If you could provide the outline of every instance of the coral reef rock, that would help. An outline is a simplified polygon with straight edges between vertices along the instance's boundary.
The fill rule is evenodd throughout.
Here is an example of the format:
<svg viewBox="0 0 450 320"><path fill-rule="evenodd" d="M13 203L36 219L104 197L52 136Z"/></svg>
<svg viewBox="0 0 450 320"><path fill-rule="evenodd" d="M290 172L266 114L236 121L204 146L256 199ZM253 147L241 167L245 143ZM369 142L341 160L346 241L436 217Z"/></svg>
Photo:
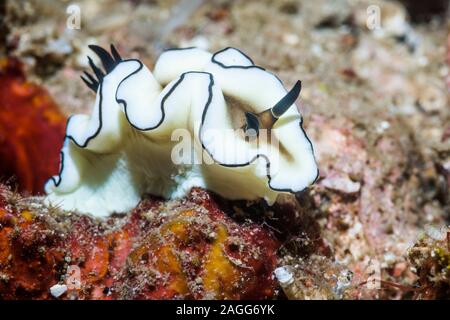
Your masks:
<svg viewBox="0 0 450 320"><path fill-rule="evenodd" d="M59 147L63 138L66 119L58 107L48 93L46 89L25 79L21 64L16 58L0 58L0 179L7 179L14 177L20 190L35 193L43 192L44 184L50 174L54 173L59 168Z"/></svg>
<svg viewBox="0 0 450 320"><path fill-rule="evenodd" d="M0 191L0 299L175 299L179 298L244 299L255 299L272 298L277 287L272 273L276 266L279 243L269 232L258 224L247 222L237 223L225 214L209 193L201 189L193 189L187 198L180 200L167 201L150 197L142 201L136 209L126 216L114 216L105 221L96 220L90 216L64 212L44 205L37 198L22 198L2 185Z"/></svg>

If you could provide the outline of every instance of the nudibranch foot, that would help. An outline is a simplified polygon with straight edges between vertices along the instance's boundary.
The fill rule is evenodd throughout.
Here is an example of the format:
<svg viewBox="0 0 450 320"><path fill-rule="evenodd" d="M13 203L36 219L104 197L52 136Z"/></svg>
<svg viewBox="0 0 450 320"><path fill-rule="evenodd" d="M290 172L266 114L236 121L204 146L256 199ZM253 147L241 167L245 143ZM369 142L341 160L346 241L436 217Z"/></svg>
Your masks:
<svg viewBox="0 0 450 320"><path fill-rule="evenodd" d="M110 53L98 46L89 46L100 58L104 71L96 66L89 57L89 63L95 76L88 73L81 77L88 87L97 93L92 115L74 115L68 121L65 140L61 153L60 173L46 183L47 200L69 210L75 210L103 217L113 212L125 212L133 208L146 193L173 199L185 196L192 187L202 187L229 199L244 199L251 200L263 198L271 205L280 193L301 191L316 180L318 172L312 146L302 127L302 118L297 108L292 108L300 93L301 83L297 82L288 93L279 78L255 64L247 55L234 48L226 48L213 54L196 48L166 50L157 61L153 73L140 61L135 59L122 59L113 45ZM248 139L242 128L255 130L258 139Z"/></svg>

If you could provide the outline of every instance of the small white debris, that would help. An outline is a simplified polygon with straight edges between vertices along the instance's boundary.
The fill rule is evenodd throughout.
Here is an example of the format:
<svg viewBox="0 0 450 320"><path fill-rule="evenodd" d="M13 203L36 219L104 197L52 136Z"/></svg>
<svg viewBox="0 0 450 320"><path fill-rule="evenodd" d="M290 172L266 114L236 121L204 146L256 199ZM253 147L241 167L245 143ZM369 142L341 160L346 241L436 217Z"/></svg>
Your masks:
<svg viewBox="0 0 450 320"><path fill-rule="evenodd" d="M326 188L338 191L345 193L355 193L360 191L361 185L359 182L355 182L350 179L345 173L333 172L328 175L321 183Z"/></svg>
<svg viewBox="0 0 450 320"><path fill-rule="evenodd" d="M382 133L386 130L390 128L390 123L387 121L381 121L376 129L377 133L381 134Z"/></svg>
<svg viewBox="0 0 450 320"><path fill-rule="evenodd" d="M444 226L438 227L429 224L424 227L424 229L426 234L431 238L437 241L442 241L446 239L447 231L445 227Z"/></svg>
<svg viewBox="0 0 450 320"><path fill-rule="evenodd" d="M342 270L338 276L337 280L338 280L333 290L336 296L336 298L341 299L343 298L343 293L344 295L345 290L351 286L353 277L353 273L349 270Z"/></svg>
<svg viewBox="0 0 450 320"><path fill-rule="evenodd" d="M429 63L429 61L427 57L425 56L422 56L418 57L417 61L420 66L424 67L428 65Z"/></svg>
<svg viewBox="0 0 450 320"><path fill-rule="evenodd" d="M363 228L361 223L357 222L348 230L348 235L351 237L356 237L357 235L361 233Z"/></svg>
<svg viewBox="0 0 450 320"><path fill-rule="evenodd" d="M323 51L322 47L318 44L313 44L310 49L311 51L314 55L319 57L323 55Z"/></svg>
<svg viewBox="0 0 450 320"><path fill-rule="evenodd" d="M293 283L294 280L292 272L286 267L282 266L284 267L279 267L274 270L275 277L276 277L282 287L286 287Z"/></svg>
<svg viewBox="0 0 450 320"><path fill-rule="evenodd" d="M386 263L386 264L390 265L394 264L395 261L396 263L397 258L395 254L391 252L386 252L384 255L384 260Z"/></svg>
<svg viewBox="0 0 450 320"><path fill-rule="evenodd" d="M450 160L449 160L445 162L444 162L442 166L443 166L445 170L450 171Z"/></svg>
<svg viewBox="0 0 450 320"><path fill-rule="evenodd" d="M64 294L67 290L68 289L66 285L56 284L50 288L50 292L53 297L58 298Z"/></svg>
<svg viewBox="0 0 450 320"><path fill-rule="evenodd" d="M65 56L71 54L73 51L72 47L69 42L65 39L64 38L60 38L55 40L50 40L46 49L49 53L60 56Z"/></svg>
<svg viewBox="0 0 450 320"><path fill-rule="evenodd" d="M299 37L295 34L289 33L285 34L283 34L282 39L284 43L289 45L293 46L297 45L300 41Z"/></svg>

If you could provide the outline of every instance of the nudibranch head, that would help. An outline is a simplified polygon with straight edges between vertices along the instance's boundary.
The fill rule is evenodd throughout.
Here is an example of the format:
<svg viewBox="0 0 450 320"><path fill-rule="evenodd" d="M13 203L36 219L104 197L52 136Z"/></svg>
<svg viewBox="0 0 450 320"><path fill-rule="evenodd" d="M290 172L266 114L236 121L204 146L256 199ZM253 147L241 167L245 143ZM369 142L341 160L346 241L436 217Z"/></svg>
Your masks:
<svg viewBox="0 0 450 320"><path fill-rule="evenodd" d="M202 187L229 199L265 199L271 205L280 193L301 191L316 180L318 173L311 142L302 128L302 118L297 108L293 107L301 89L301 83L297 82L288 93L279 78L257 65L245 54L235 48L227 48L213 54L197 48L171 49L164 52L157 61L153 73L137 59L122 59L115 48L111 45L111 54L99 46L89 46L100 58L104 71L96 66L89 57L89 63L95 75L85 72L81 79L96 93L96 101L91 115L75 115L69 119L61 155L60 172L46 183L47 200L66 209L102 216L115 212L126 212L133 208L145 193L169 198L182 197L193 187Z"/></svg>

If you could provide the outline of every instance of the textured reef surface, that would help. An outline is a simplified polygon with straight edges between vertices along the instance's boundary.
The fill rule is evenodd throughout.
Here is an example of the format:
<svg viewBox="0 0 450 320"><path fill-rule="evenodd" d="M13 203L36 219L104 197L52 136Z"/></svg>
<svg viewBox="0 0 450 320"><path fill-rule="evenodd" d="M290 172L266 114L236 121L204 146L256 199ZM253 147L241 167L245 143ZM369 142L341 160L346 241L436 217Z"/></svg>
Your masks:
<svg viewBox="0 0 450 320"><path fill-rule="evenodd" d="M260 299L273 297L277 285L272 274L277 262L276 252L280 244L271 233L255 223L247 222L237 223L227 216L210 194L200 189L193 189L188 197L182 200L165 202L161 199L149 197L127 216L113 217L105 221L96 220L88 216L75 214L61 215L57 208L49 208L36 201L20 198L2 186L0 190L0 299L47 299L56 296L62 299L200 299ZM59 295L55 294L56 288L63 288Z"/></svg>
<svg viewBox="0 0 450 320"><path fill-rule="evenodd" d="M21 197L14 191L2 191L0 234L0 285L2 297L67 298L204 297L217 297L218 283L237 277L233 270L239 270L242 297L246 296L303 299L429 299L449 297L448 253L450 214L450 124L449 94L450 86L450 42L448 17L418 8L421 1L337 0L134 1L108 0L108 15L104 14L104 1L77 0L83 13L81 30L66 29L66 3L47 0L10 1L0 7L5 17L0 24L0 40L7 44L0 51L5 56L14 56L23 63L27 81L44 87L58 104L63 114L90 114L95 98L78 77L89 67L86 57L90 43L105 46L113 42L123 56L136 58L152 68L164 48L196 46L211 52L230 46L243 49L259 65L275 72L289 89L299 78L303 86L298 105L305 119L304 126L314 144L320 175L315 185L294 197L280 199L272 208L260 203L228 202L215 196L209 198L220 210L199 204L190 196L178 202L147 197L128 217L113 216L105 222L43 206L40 198ZM35 165L17 166L16 149L30 152L52 134L11 145L19 131L25 136L45 122L18 119L24 124L9 130L0 130L1 175L8 184L29 192L43 191L37 182L24 183L22 169L36 181L42 181L57 171L65 116L55 130L58 137L42 152L33 151ZM221 225L227 226L226 238L231 241L237 227L245 248L261 249L263 255L255 258L235 250L236 246L217 246L224 238ZM292 271L295 286L284 293L270 274L273 267L286 267ZM368 5L379 5L383 18L381 31L369 30L366 25ZM198 223L198 215L212 222L214 235L205 239L203 231L186 226ZM224 256L233 264L224 275L205 271L214 269L207 261L213 261L222 266ZM10 85L0 87L1 102L16 96ZM29 105L10 110L17 113L33 108ZM235 289L218 291L236 298ZM79 266L82 280L77 290L77 270ZM259 289L254 285L253 273L258 274ZM0 121L7 119L0 105ZM53 165L43 171L38 163ZM449 1L440 1L443 13ZM154 247L170 239L171 245ZM202 261L188 259L199 256L202 252ZM248 273L244 265L255 269ZM253 237L251 228L259 230ZM13 172L16 178L8 180Z"/></svg>

